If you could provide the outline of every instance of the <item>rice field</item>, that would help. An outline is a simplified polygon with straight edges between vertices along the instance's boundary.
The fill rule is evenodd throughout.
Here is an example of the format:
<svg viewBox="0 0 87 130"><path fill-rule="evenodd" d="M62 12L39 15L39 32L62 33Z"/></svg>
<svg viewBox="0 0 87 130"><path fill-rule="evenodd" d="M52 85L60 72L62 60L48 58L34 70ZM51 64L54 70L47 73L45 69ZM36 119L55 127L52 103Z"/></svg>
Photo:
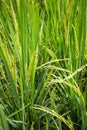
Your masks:
<svg viewBox="0 0 87 130"><path fill-rule="evenodd" d="M0 0L0 130L87 130L87 0Z"/></svg>

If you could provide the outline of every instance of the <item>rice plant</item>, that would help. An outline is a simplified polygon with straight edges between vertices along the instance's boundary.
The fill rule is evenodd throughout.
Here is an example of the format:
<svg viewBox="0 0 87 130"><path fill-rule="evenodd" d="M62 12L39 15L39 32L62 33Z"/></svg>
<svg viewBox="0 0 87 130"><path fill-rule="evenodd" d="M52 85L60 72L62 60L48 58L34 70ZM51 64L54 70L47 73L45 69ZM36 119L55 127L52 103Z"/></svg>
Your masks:
<svg viewBox="0 0 87 130"><path fill-rule="evenodd" d="M87 76L87 26L87 0L24 0L0 0L0 130L87 130L87 82L86 84Z"/></svg>

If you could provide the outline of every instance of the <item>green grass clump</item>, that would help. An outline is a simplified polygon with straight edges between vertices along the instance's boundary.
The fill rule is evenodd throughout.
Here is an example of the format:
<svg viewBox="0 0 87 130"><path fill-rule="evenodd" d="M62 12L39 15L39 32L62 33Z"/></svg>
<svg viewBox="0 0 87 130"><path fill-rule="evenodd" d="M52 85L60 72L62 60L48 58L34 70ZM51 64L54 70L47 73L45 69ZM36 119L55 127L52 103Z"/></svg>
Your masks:
<svg viewBox="0 0 87 130"><path fill-rule="evenodd" d="M87 82L86 84L87 76L87 30L86 26L87 24L87 1L85 0L28 0L0 0L0 129L3 130L53 130L87 130Z"/></svg>

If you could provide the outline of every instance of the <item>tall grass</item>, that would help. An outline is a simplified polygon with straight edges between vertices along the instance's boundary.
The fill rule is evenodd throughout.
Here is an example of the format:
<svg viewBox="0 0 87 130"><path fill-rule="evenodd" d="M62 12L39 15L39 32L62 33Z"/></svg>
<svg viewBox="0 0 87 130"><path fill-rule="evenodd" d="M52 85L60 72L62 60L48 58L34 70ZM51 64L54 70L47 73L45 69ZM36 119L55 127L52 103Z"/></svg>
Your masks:
<svg viewBox="0 0 87 130"><path fill-rule="evenodd" d="M86 66L87 56L87 37L87 28L86 30L87 20L86 16L87 14L87 0L32 0L0 0L0 129L5 130L9 130L13 129L20 130L51 130L49 129L56 130L87 130L87 82L86 84L87 76L87 70Z"/></svg>

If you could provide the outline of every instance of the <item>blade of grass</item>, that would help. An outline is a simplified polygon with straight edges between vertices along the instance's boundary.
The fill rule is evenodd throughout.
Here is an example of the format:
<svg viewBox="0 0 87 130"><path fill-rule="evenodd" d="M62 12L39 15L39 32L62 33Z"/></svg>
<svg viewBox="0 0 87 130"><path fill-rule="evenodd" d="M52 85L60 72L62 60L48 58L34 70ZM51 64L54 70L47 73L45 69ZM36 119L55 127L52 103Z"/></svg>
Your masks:
<svg viewBox="0 0 87 130"><path fill-rule="evenodd" d="M0 115L2 123L3 130L9 130L8 124L6 118L5 114L3 110L3 107L0 103Z"/></svg>

